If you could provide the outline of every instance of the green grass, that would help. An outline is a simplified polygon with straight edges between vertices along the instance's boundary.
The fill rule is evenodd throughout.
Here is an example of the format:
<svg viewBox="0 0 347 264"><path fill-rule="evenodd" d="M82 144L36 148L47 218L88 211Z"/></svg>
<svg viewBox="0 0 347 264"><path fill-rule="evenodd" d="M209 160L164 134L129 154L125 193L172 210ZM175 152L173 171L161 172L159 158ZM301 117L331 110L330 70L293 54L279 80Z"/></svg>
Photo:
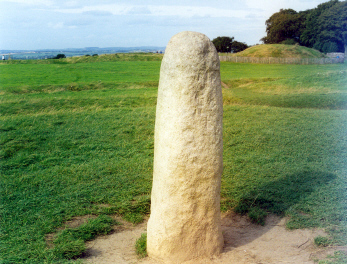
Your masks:
<svg viewBox="0 0 347 264"><path fill-rule="evenodd" d="M329 255L326 259L321 261L317 260L318 264L343 264L347 263L347 256L346 252L341 251L337 251L333 254L335 255Z"/></svg>
<svg viewBox="0 0 347 264"><path fill-rule="evenodd" d="M222 79L229 88L224 91L224 100L232 104L243 104L293 108L333 109L337 110L347 109L347 95L346 91L347 73L347 68L343 65L297 65L293 66L287 65L275 65L239 64L237 69L234 71L234 64L228 63L222 63Z"/></svg>
<svg viewBox="0 0 347 264"><path fill-rule="evenodd" d="M79 254L83 249L85 238L74 233L92 234L99 224L91 221L91 228L80 227L76 230L59 231L65 222L77 216L92 215L103 217L116 214L133 223L139 223L149 211L152 176L154 121L160 61L143 61L115 61L55 64L0 64L0 162L1 168L0 195L0 263L71 263L70 258ZM259 65L226 63L221 64L221 79L229 88L223 88L224 100L224 169L222 180L222 210L232 209L242 214L248 214L255 223L263 224L265 215L271 213L289 217L288 228L320 227L327 230L331 244L345 246L347 234L347 173L346 152L347 146L346 65ZM53 233L68 239L53 243L53 248L47 244L46 236Z"/></svg>
<svg viewBox="0 0 347 264"><path fill-rule="evenodd" d="M111 217L102 215L97 218L90 220L86 223L76 228L67 228L57 234L53 242L55 246L53 250L53 255L58 259L70 259L75 258L81 255L86 249L84 242L94 239L98 235L104 235L109 234L112 230L112 225L115 225L116 223Z"/></svg>
<svg viewBox="0 0 347 264"><path fill-rule="evenodd" d="M136 253L140 258L143 258L147 256L147 234L145 233L144 232L138 240L137 240L135 245Z"/></svg>
<svg viewBox="0 0 347 264"><path fill-rule="evenodd" d="M117 53L115 54L104 54L95 56L79 55L76 56L72 54L67 54L67 58L61 59L50 59L40 60L36 59L20 60L16 59L12 60L0 61L0 64L59 64L82 63L100 62L121 61L161 61L164 54L142 53ZM35 56L44 56L42 55L32 55Z"/></svg>
<svg viewBox="0 0 347 264"><path fill-rule="evenodd" d="M322 247L326 247L332 244L330 239L326 237L320 236L319 236L314 239L314 243L318 246Z"/></svg>
<svg viewBox="0 0 347 264"><path fill-rule="evenodd" d="M39 92L46 89L49 91L63 88L68 85L73 86L97 85L104 84L108 85L113 84L123 84L147 82L151 81L156 83L159 79L159 73L160 61L139 62L135 61L123 61L119 62L116 61L112 62L104 62L69 64L14 64L12 65L0 64L1 90L17 93L30 92Z"/></svg>

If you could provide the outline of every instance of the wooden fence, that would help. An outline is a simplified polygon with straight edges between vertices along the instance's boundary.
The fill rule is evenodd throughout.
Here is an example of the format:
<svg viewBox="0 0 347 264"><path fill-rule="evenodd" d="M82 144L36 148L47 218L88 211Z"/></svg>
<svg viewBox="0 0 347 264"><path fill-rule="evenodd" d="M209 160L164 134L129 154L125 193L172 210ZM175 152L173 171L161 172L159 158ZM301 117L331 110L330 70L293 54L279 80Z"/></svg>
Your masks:
<svg viewBox="0 0 347 264"><path fill-rule="evenodd" d="M239 63L249 63L270 64L329 64L344 63L344 58L286 58L266 57L262 58L258 57L245 57L223 56L219 56L220 60L221 61L225 61Z"/></svg>

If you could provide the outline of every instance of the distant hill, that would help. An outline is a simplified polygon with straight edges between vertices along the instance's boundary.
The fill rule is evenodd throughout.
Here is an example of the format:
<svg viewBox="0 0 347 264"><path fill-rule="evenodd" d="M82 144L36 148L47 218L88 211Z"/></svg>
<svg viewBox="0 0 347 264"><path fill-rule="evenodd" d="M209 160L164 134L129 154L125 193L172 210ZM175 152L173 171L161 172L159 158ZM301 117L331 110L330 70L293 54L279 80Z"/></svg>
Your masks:
<svg viewBox="0 0 347 264"><path fill-rule="evenodd" d="M63 58L57 59L27 59L23 60L17 59L6 60L4 61L0 60L0 64L67 64L82 63L103 62L126 61L161 61L164 54L159 52L158 53L150 52L129 52L127 53L122 53L94 55L86 55L70 57Z"/></svg>
<svg viewBox="0 0 347 264"><path fill-rule="evenodd" d="M100 55L105 54L126 53L147 52L154 52L152 53L160 52L164 52L166 47L160 47L142 46L140 47L114 47L100 48L96 47L78 48L54 49L29 50L0 50L0 55L4 55L6 60L10 59L9 58L17 60L34 59L47 59L55 57L58 54L63 54L67 57L71 57L87 55L92 55L96 54Z"/></svg>
<svg viewBox="0 0 347 264"><path fill-rule="evenodd" d="M69 63L82 63L95 62L116 61L158 61L162 60L163 54L159 53L143 53L138 52L134 53L126 53L108 54L104 54L96 56L91 56L87 55L81 56L69 57L61 60L61 61Z"/></svg>
<svg viewBox="0 0 347 264"><path fill-rule="evenodd" d="M232 54L232 56L245 57L268 57L289 58L321 58L326 56L317 50L297 45L272 44L264 44L260 45L253 46L241 52Z"/></svg>

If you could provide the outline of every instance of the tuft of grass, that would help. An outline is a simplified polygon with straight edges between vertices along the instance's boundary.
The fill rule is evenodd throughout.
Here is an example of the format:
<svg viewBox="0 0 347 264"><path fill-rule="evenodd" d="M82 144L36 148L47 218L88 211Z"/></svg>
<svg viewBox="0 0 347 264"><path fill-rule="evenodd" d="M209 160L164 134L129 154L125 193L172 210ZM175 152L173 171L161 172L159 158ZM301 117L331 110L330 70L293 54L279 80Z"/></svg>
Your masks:
<svg viewBox="0 0 347 264"><path fill-rule="evenodd" d="M53 254L54 254L56 258L63 259L73 259L77 257L82 255L85 251L86 250L85 243L82 239L78 239L78 240L65 241L64 243L57 243L53 250Z"/></svg>
<svg viewBox="0 0 347 264"><path fill-rule="evenodd" d="M332 243L331 239L330 239L327 237L319 236L315 238L314 241L314 242L317 246L324 247L330 246Z"/></svg>
<svg viewBox="0 0 347 264"><path fill-rule="evenodd" d="M100 215L95 219L91 219L86 223L76 228L69 228L65 229L57 234L55 239L53 242L55 246L53 250L56 257L70 259L75 258L81 255L85 251L85 247L84 242L94 239L96 236L109 234L112 230L113 225L118 224L115 220L108 216L104 215Z"/></svg>
<svg viewBox="0 0 347 264"><path fill-rule="evenodd" d="M253 207L249 209L248 214L249 217L253 223L258 224L263 226L265 225L265 221L267 214L267 212L260 208L254 207Z"/></svg>
<svg viewBox="0 0 347 264"><path fill-rule="evenodd" d="M135 245L136 253L140 258L143 258L147 256L147 247L146 249L147 243L147 234L145 233L144 232L138 240L137 240Z"/></svg>

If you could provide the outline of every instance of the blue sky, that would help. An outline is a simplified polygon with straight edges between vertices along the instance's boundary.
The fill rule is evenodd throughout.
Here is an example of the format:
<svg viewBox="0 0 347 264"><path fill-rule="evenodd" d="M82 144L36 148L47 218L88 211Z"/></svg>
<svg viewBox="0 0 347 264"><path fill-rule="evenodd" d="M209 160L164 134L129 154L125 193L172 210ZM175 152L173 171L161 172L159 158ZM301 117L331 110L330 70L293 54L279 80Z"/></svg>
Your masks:
<svg viewBox="0 0 347 264"><path fill-rule="evenodd" d="M39 49L50 48L55 49L93 47L123 47L146 46L165 46L173 35L179 32L187 30L200 32L212 39L219 36L233 36L238 41L245 42L249 45L260 43L260 38L265 37L265 20L282 8L291 8L297 11L310 9L328 0L207 0L151 0L145 1L131 0L14 0L0 0L0 49Z"/></svg>

